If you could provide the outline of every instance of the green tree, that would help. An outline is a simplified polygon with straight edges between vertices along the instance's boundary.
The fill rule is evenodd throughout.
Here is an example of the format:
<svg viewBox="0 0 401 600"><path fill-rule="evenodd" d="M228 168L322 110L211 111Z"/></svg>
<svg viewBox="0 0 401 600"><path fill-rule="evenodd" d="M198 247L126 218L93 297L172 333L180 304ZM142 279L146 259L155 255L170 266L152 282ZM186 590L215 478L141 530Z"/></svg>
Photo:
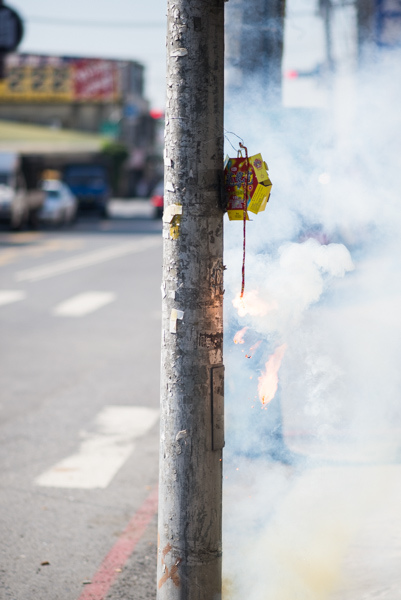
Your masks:
<svg viewBox="0 0 401 600"><path fill-rule="evenodd" d="M102 148L102 153L106 155L109 158L111 166L111 182L114 195L119 193L119 184L122 166L128 157L129 156L129 152L125 144L119 142L113 141L106 141Z"/></svg>

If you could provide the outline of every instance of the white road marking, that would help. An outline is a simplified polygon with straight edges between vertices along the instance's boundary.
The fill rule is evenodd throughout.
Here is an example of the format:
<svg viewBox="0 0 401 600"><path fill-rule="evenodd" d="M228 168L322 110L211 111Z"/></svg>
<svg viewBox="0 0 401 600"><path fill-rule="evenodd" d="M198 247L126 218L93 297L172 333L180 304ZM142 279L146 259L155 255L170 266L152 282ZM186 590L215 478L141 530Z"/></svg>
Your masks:
<svg viewBox="0 0 401 600"><path fill-rule="evenodd" d="M90 292L82 293L63 302L54 308L53 313L58 316L69 317L80 317L95 311L104 306L114 301L116 297L115 293L107 292L98 292L94 291Z"/></svg>
<svg viewBox="0 0 401 600"><path fill-rule="evenodd" d="M26 296L25 292L21 290L0 290L0 306L1 306L19 301L23 300Z"/></svg>
<svg viewBox="0 0 401 600"><path fill-rule="evenodd" d="M146 434L159 419L159 410L143 407L117 406L106 406L99 414L96 419L97 431L93 433L83 433L87 437L82 443L77 453L70 456L58 463L38 477L35 481L37 485L45 487L92 489L97 488L106 488L135 448L134 440Z"/></svg>
<svg viewBox="0 0 401 600"><path fill-rule="evenodd" d="M54 262L40 266L17 272L14 277L18 281L27 281L32 282L41 280L98 264L120 257L144 251L161 244L161 238L153 237L145 237L123 244L116 246L111 246L87 253L79 255L69 259Z"/></svg>

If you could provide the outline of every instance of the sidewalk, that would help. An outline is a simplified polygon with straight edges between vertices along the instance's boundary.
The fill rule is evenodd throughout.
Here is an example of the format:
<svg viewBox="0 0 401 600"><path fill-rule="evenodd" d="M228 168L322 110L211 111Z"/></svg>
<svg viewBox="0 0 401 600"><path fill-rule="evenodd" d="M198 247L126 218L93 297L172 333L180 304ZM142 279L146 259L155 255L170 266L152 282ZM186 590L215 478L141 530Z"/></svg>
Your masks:
<svg viewBox="0 0 401 600"><path fill-rule="evenodd" d="M111 217L121 219L142 218L149 219L154 218L155 209L151 204L150 199L146 198L113 198L109 208Z"/></svg>

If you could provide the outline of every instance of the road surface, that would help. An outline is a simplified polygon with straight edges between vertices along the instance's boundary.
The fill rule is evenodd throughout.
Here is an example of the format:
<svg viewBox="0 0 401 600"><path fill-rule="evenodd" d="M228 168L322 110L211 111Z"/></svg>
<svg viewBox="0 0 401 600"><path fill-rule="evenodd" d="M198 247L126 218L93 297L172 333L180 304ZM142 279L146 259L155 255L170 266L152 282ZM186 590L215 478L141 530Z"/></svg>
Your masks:
<svg viewBox="0 0 401 600"><path fill-rule="evenodd" d="M151 598L155 596L156 494L158 473L159 386L161 302L161 223L153 219L146 203L137 203L127 211L127 204L113 203L113 219L105 221L84 217L71 229L46 229L33 232L9 233L5 228L0 233L0 439L0 598L16 600L74 600L94 589L93 582L100 571L102 581L97 588L98 598L106 597L111 579L123 573L126 561L121 542L128 526L139 532L136 519L147 524L138 540L131 543L130 551L135 551L130 564L130 592L134 598Z"/></svg>

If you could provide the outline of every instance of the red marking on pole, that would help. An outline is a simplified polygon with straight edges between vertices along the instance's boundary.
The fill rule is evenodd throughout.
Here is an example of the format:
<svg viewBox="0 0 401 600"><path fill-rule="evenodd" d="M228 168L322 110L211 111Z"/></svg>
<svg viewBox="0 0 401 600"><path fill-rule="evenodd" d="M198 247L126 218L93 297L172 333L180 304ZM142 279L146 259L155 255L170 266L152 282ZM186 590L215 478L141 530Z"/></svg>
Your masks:
<svg viewBox="0 0 401 600"><path fill-rule="evenodd" d="M91 581L85 588L78 600L103 600L117 577L120 569L123 567L133 552L137 544L146 530L150 522L157 511L158 505L158 489L156 488L148 497L130 521L127 527L106 556Z"/></svg>
<svg viewBox="0 0 401 600"><path fill-rule="evenodd" d="M174 565L172 565L170 569L166 566L165 559L172 549L172 546L169 544L167 544L162 553L162 557L161 561L164 574L161 578L158 583L158 587L159 589L165 584L168 579L171 579L176 587L180 587L180 578L178 573L178 569L179 565L182 561L181 557L177 559Z"/></svg>

